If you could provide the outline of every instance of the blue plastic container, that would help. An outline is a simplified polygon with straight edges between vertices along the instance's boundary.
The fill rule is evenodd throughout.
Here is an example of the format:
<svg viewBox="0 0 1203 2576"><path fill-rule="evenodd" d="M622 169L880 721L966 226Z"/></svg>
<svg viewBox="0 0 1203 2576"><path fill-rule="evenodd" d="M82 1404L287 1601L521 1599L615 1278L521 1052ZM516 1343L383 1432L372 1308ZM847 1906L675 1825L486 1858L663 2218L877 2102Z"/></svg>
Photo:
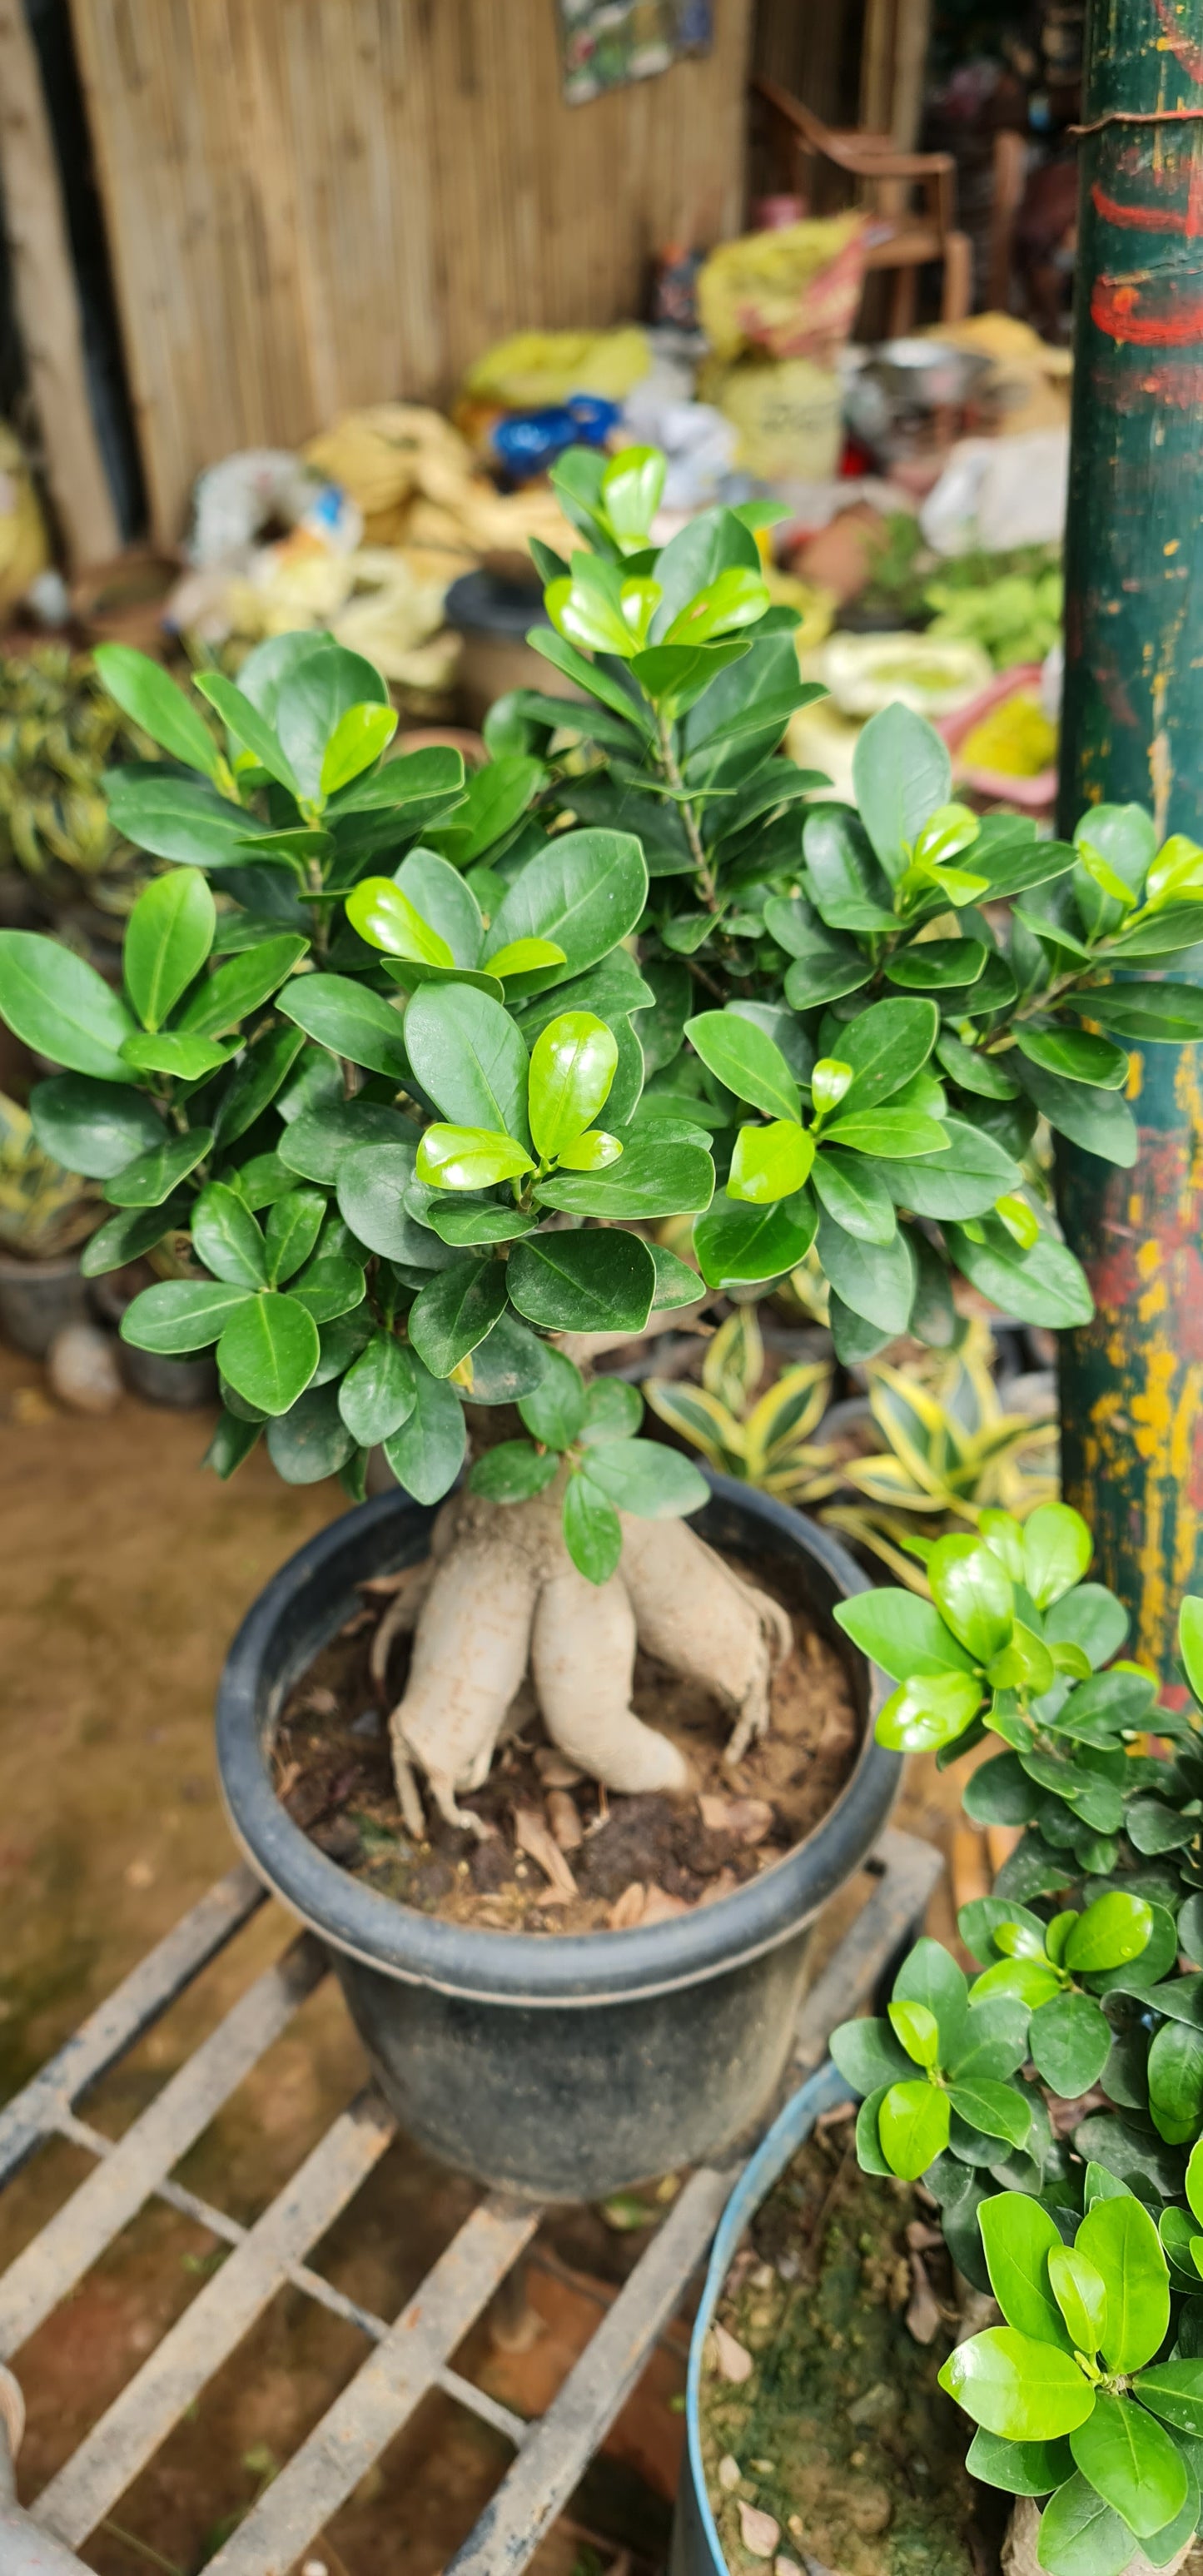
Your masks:
<svg viewBox="0 0 1203 2576"><path fill-rule="evenodd" d="M852 2097L851 2089L829 2060L786 2104L743 2173L727 2205L717 2232L691 2340L687 2387L687 2441L675 2514L669 2576L731 2576L708 2499L702 2460L699 2416L704 2340L742 2233L822 2112ZM791 2555L789 2538L783 2538L784 2552Z"/></svg>

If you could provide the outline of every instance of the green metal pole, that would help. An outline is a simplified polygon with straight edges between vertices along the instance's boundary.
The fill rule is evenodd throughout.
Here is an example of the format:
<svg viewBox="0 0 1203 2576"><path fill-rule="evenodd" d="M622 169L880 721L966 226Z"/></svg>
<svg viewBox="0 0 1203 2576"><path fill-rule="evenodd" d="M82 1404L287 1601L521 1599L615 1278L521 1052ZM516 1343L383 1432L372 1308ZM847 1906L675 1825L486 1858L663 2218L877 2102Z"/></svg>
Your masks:
<svg viewBox="0 0 1203 2576"><path fill-rule="evenodd" d="M1203 842L1203 13L1198 0L1091 0L1086 39L1072 449L1067 546L1066 676L1059 825L1066 834L1091 802L1137 802L1153 809L1160 837L1177 830ZM1058 1149L1059 1200L1067 1237L1088 1271L1098 1310L1092 1324L1061 1338L1061 1403L1065 1491L1095 1526L1099 1571L1130 1607L1138 1650L1170 1676L1178 1600L1185 1589L1203 1590L1203 1085L1199 1047L1154 1046L1135 1054L1130 1092L1140 1127L1140 1156L1123 1172L1069 1146ZM1174 962L1178 977L1203 974L1203 949Z"/></svg>

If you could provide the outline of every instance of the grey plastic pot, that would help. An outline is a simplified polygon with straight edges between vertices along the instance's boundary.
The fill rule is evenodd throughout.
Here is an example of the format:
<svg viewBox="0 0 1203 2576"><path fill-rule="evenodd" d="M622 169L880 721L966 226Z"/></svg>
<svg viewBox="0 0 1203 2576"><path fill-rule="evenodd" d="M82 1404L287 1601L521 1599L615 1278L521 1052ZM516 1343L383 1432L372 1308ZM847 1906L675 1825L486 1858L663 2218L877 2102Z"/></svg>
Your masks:
<svg viewBox="0 0 1203 2576"><path fill-rule="evenodd" d="M44 1358L55 1338L67 1325L89 1320L88 1287L80 1272L78 1251L56 1259L42 1262L21 1260L0 1252L0 1335L22 1353L35 1358Z"/></svg>
<svg viewBox="0 0 1203 2576"><path fill-rule="evenodd" d="M422 1558L434 1515L395 1489L343 1516L292 1558L260 1597L234 1641L217 1702L220 1782L235 1833L261 1877L324 1941L383 2091L409 2133L446 2161L498 2186L539 2198L589 2199L718 2152L752 2127L784 2072L812 1918L875 1844L899 1787L900 1758L876 1745L871 1721L884 1683L833 1627L832 1609L866 1580L836 1541L787 1508L739 1484L712 1477L712 1497L695 1522L704 1537L772 1572L845 1656L863 1725L862 1749L846 1788L814 1832L793 1853L727 1898L662 1925L570 1936L509 1934L451 1924L395 1903L342 1871L301 1833L274 1796L267 1761L272 1729L292 1685L360 1600L355 1582Z"/></svg>
<svg viewBox="0 0 1203 2576"><path fill-rule="evenodd" d="M674 2522L669 2576L731 2576L708 2498L701 2448L700 2403L704 2346L718 2299L743 2232L822 2112L849 2098L849 2087L829 2060L786 2104L734 2189L719 2225L692 2334L686 2394L687 2436ZM805 2556L805 2535L797 2550L787 2534L782 2537L786 2556Z"/></svg>

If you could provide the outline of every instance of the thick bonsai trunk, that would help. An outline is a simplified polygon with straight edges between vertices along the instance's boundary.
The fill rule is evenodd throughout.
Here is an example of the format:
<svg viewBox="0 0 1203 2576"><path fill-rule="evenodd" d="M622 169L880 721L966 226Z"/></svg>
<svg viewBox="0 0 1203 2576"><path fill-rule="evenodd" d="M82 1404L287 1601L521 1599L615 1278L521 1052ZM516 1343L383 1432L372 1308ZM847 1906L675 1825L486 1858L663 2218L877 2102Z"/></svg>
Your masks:
<svg viewBox="0 0 1203 2576"><path fill-rule="evenodd" d="M380 1640L378 1679L393 1636L412 1625L414 1640L408 1686L389 1720L399 1797L408 1822L420 1821L414 1770L420 1769L444 1818L481 1834L481 1821L458 1805L458 1794L483 1785L514 1696L529 1672L549 1736L575 1764L615 1791L685 1793L691 1786L689 1766L674 1744L635 1715L629 1700L638 1644L675 1672L704 1686L736 1720L727 1757L733 1763L768 1726L770 1676L791 1645L791 1626L783 1608L736 1574L681 1521L623 1518L623 1553L617 1572L599 1588L578 1574L563 1544L559 1483L529 1502L503 1506L463 1491L445 1505L435 1525L431 1561L398 1597Z"/></svg>

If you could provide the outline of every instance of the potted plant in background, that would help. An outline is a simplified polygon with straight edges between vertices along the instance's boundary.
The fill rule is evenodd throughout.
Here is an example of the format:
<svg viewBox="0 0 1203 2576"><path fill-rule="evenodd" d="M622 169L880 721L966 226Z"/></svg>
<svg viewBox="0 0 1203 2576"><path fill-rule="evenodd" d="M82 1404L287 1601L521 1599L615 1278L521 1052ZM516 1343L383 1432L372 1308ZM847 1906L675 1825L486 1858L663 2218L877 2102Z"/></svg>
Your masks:
<svg viewBox="0 0 1203 2576"><path fill-rule="evenodd" d="M1203 1940L1200 1714L1159 1707L1153 1677L1120 1655L1128 1622L1119 1602L1087 1576L1091 1538L1076 1512L1042 1505L1023 1527L1003 1511L985 1513L980 1537L944 1537L929 1554L930 1604L897 1589L862 1593L837 1618L898 1682L877 1723L883 1740L951 1760L993 1735L1002 1745L969 1779L966 1812L1025 1828L993 1894L962 1908L958 1929L978 1972L969 1976L941 1943L921 1939L901 1966L885 2016L848 2022L832 2036L832 2058L861 2100L854 2142L861 2173L918 2188L893 2221L904 2243L901 2286L880 2261L872 2185L850 2204L836 2260L861 2270L862 2326L893 2310L895 2367L929 2389L943 2350L938 2383L964 2411L969 2476L1016 2500L1001 2562L1011 2576L1101 2576L1180 2565L1199 2525L1203 2426L1203 2233L1203 2051L1195 2002ZM791 2297L771 2269L734 2284L722 2313L747 2370L719 2345L703 2403L730 2475L712 2474L712 2503L736 2568L764 2524L828 2551L833 2506L812 2466L793 2489L775 2462L750 2460L787 2373ZM914 2492L894 2438L894 2411L852 2402L852 2422L826 2436L843 2461L851 2514L863 2486L885 2485L885 2525L902 2527ZM1180 1620L1183 1664L1197 1698L1203 1691L1203 1602L1187 1599ZM950 2482L930 2547L948 2544L951 2566L977 2564L957 2530L965 2499ZM744 2324L771 2285L775 2339ZM821 2501L809 2527L792 2509L809 2493ZM954 2270L937 2300L941 2238Z"/></svg>
<svg viewBox="0 0 1203 2576"><path fill-rule="evenodd" d="M64 1326L83 1320L86 1312L86 1288L80 1272L80 1247L101 1221L104 1210L95 1187L59 1165L38 1143L29 1115L19 1103L0 1093L0 1330L21 1351L41 1358Z"/></svg>
<svg viewBox="0 0 1203 2576"><path fill-rule="evenodd" d="M782 1612L683 1526L704 1490L689 1462L642 1438L628 1393L585 1384L553 1337L633 1335L697 1294L697 1271L648 1237L660 1222L692 1215L695 1261L713 1291L775 1280L818 1248L839 1357L862 1360L904 1327L940 1345L952 1335L951 1266L1017 1314L1055 1325L1090 1312L1083 1274L1040 1215L1027 1149L1040 1113L1122 1162L1132 1154L1124 1046L1093 1028L1194 1035L1203 1007L1192 987L1112 985L1112 969L1183 946L1198 926L1190 853L1151 854L1143 818L1099 813L1073 846L950 804L947 752L922 720L892 707L866 727L856 756L859 812L814 799L823 782L777 756L787 718L803 700L789 612L769 605L753 531L763 509L707 512L661 550L649 543L664 461L638 450L563 459L556 486L589 545L565 565L536 546L551 621L531 641L589 696L580 709L524 691L493 711L490 764L468 781L451 750L387 757L396 720L373 666L316 635L273 638L231 680L206 673L194 685L227 730L223 751L191 699L140 655L111 646L97 656L109 691L168 757L113 773L110 810L131 841L173 866L142 893L128 925L121 994L52 943L13 932L0 939L0 1008L25 1041L65 1069L34 1093L37 1136L102 1183L113 1213L84 1256L92 1276L186 1230L203 1277L160 1281L128 1309L125 1338L167 1354L214 1346L225 1399L210 1459L229 1475L262 1437L285 1476L339 1474L356 1497L377 1442L407 1494L326 1535L251 1617L231 1666L223 1743L228 1794L260 1861L321 1919L336 1872L305 1847L270 1794L259 1744L284 1688L370 1576L426 1550L429 1511L454 1487L465 1458L464 1402L525 1408L514 1439L486 1449L438 1524L432 1572L415 1585L411 1678L391 1724L403 1811L423 1794L451 1825L486 1771L530 1645L546 1728L615 1791L681 1785L670 1747L629 1708L634 1636L709 1681L731 1713L736 1756L765 1725ZM698 1979L690 2008L747 1973L869 1846L894 1784L880 1748L801 1852L703 1917L631 1931L600 1979L594 2039L633 2062L618 1992ZM384 1962L389 2009L441 2013L444 2069L457 1996L482 2050L503 1994L512 2107L521 2027L589 1983L572 1941L485 1943L488 1974L438 1925L376 1900L331 1936ZM523 2162L574 2081L541 2046ZM830 1543L808 1538L822 1616L855 1574ZM741 2075L744 2113L769 2089L785 2025ZM612 2143L615 2181L655 2161L636 2132ZM378 2055L388 2055L377 1988L353 1999ZM800 1525L761 1503L758 1546ZM1006 947L980 905L1017 898ZM725 1501L708 1525L732 1543Z"/></svg>

